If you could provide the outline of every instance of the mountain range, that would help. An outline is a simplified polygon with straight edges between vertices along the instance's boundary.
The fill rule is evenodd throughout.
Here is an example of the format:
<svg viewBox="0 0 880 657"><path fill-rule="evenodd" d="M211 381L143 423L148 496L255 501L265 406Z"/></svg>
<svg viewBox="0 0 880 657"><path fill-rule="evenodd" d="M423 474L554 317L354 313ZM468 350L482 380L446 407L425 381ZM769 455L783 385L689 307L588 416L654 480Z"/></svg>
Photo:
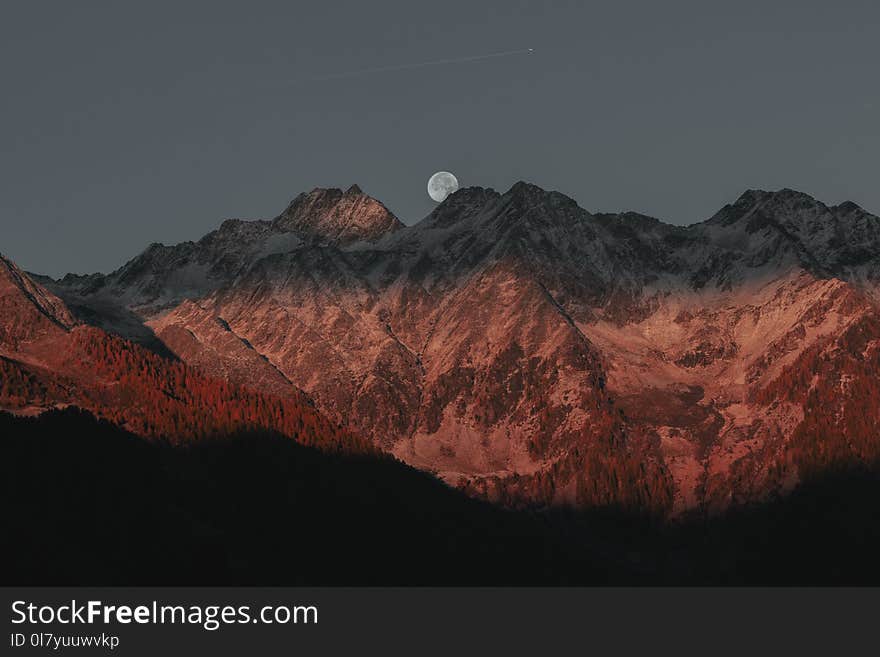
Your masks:
<svg viewBox="0 0 880 657"><path fill-rule="evenodd" d="M273 220L228 220L197 242L155 244L114 272L52 279L24 272L4 257L0 263L0 408L31 415L57 406L78 405L139 435L183 441L233 427L260 427L283 432L306 444L348 453L386 453L476 497L509 507L621 507L669 517L709 514L787 494L806 481L853 466L875 468L880 450L880 219L850 202L830 207L799 191L748 191L704 222L678 227L638 213L590 213L562 194L520 182L503 194L480 187L461 188L415 225L407 226L361 188L319 189L299 195Z"/></svg>

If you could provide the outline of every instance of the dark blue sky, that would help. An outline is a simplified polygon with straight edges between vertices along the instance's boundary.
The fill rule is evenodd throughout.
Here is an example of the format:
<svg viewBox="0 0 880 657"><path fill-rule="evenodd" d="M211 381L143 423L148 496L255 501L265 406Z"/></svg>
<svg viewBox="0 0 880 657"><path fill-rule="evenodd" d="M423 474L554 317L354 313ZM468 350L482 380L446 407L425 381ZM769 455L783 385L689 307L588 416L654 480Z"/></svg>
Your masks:
<svg viewBox="0 0 880 657"><path fill-rule="evenodd" d="M875 2L432 2L325 2L223 3L18 2L5 4L0 22L0 69L4 99L0 106L0 250L30 270L53 274L113 269L151 243L196 239L228 217L268 217L277 214L296 193L317 186L359 186L384 202L408 224L419 220L434 207L424 191L427 178L437 169L453 171L464 185L490 186L503 191L520 178L568 194L589 210L636 210L679 224L704 219L747 188L794 187L832 204L850 198L872 211L880 212L880 84L880 5ZM308 82L337 73L532 47L535 54Z"/></svg>

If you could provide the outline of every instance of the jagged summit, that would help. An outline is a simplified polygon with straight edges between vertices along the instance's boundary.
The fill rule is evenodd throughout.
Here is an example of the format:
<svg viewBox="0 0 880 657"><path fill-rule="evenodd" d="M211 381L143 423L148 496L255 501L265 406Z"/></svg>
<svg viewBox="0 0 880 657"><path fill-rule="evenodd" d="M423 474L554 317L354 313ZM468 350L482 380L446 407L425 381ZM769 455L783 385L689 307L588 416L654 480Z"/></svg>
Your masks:
<svg viewBox="0 0 880 657"><path fill-rule="evenodd" d="M364 193L355 183L344 192L337 188L315 188L311 192L299 194L273 222L275 228L299 233L317 240L340 245L361 241L374 241L387 234L403 228L403 224L379 201Z"/></svg>
<svg viewBox="0 0 880 657"><path fill-rule="evenodd" d="M601 298L617 287L649 280L667 280L666 285L731 285L767 268L785 269L799 265L821 276L835 275L874 282L880 275L875 256L880 246L880 221L851 202L829 207L806 194L785 188L774 192L750 189L709 219L685 228L633 212L592 214L564 194L520 180L503 193L479 186L464 187L446 197L424 220L407 228L380 202L352 184L348 189L318 188L300 194L274 220L227 220L200 240L169 246L154 244L117 271L105 276L65 278L58 287L90 296L102 290L151 316L187 298L196 298L230 283L264 259L287 253L296 260L311 246L328 246L357 253L385 276L421 271L428 281L468 272L499 259L514 259L561 281L558 287L587 287Z"/></svg>
<svg viewBox="0 0 880 657"><path fill-rule="evenodd" d="M845 201L837 205L830 206L806 193L788 188L774 191L751 189L744 191L734 203L726 205L714 215L701 224L730 226L746 220L750 231L773 225L800 233L801 231L816 232L859 216L876 218L852 201ZM846 226L839 226L845 230Z"/></svg>
<svg viewBox="0 0 880 657"><path fill-rule="evenodd" d="M506 194L518 195L541 194L546 194L548 191L532 183L523 180L519 180L511 186L511 187Z"/></svg>

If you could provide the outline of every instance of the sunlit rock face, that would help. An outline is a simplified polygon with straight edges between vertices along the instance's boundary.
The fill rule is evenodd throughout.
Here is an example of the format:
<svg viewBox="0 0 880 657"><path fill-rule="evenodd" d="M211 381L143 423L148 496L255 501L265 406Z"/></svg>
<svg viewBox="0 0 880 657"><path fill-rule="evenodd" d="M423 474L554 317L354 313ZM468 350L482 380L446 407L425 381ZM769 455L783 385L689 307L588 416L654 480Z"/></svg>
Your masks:
<svg viewBox="0 0 880 657"><path fill-rule="evenodd" d="M299 195L275 220L229 221L198 242L153 247L107 276L69 277L48 286L85 320L143 341L156 338L186 362L257 389L284 395L287 386L306 391L320 410L402 459L471 492L509 505L622 504L669 514L711 512L789 490L811 472L837 460L870 458L876 443L868 435L880 416L870 372L878 351L877 302L880 285L880 220L852 203L829 207L797 191L748 191L704 223L678 227L636 213L592 214L561 194L519 182L504 194L474 186L456 191L419 223L405 227L380 203L357 188L318 190ZM861 407L871 422L851 426L846 418ZM850 441L829 438L824 452L821 431L850 437Z"/></svg>

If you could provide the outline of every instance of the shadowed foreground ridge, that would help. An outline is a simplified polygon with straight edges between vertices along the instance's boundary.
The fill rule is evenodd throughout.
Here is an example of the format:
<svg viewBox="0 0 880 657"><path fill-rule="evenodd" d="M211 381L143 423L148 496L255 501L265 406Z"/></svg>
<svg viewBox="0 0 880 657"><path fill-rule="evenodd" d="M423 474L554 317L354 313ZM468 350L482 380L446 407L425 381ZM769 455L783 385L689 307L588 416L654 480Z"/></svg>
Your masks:
<svg viewBox="0 0 880 657"><path fill-rule="evenodd" d="M145 441L75 408L26 419L0 413L0 466L3 475L4 581L8 584L250 584L287 585L374 584L708 584L880 584L876 553L880 545L880 479L864 470L848 470L802 486L788 498L702 522L666 525L620 511L526 513L506 511L467 497L402 464L377 457L326 454L267 432L218 437L184 448Z"/></svg>

